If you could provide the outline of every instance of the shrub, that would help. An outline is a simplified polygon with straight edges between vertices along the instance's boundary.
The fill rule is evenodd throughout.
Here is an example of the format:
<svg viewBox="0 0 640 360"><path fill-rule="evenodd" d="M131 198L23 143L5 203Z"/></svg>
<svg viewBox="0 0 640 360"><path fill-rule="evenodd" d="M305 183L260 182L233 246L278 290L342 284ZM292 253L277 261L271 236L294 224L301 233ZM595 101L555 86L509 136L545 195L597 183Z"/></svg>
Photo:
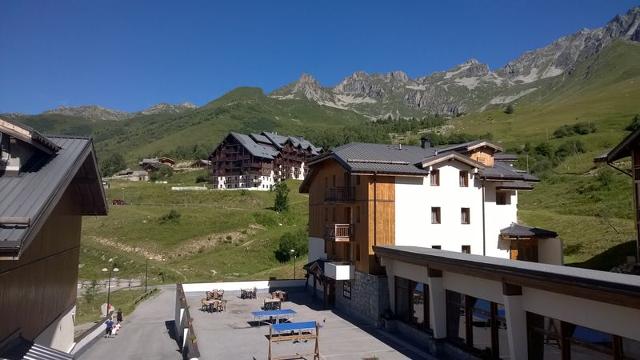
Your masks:
<svg viewBox="0 0 640 360"><path fill-rule="evenodd" d="M626 128L625 126L625 130L630 131L634 131L640 128L640 114L636 114L629 125Z"/></svg>
<svg viewBox="0 0 640 360"><path fill-rule="evenodd" d="M125 169L127 165L125 160L123 156L119 153L114 153L101 162L101 170L102 176L110 176L121 170Z"/></svg>
<svg viewBox="0 0 640 360"><path fill-rule="evenodd" d="M294 250L294 254L299 257L308 253L307 235L304 230L299 230L294 232L288 232L282 235L278 243L278 247L275 251L275 256L278 261L283 262L289 261L292 257L291 250Z"/></svg>
<svg viewBox="0 0 640 360"><path fill-rule="evenodd" d="M163 180L168 178L172 176L173 174L173 170L170 166L162 165L156 170L151 172L150 177L151 180L154 181Z"/></svg>
<svg viewBox="0 0 640 360"><path fill-rule="evenodd" d="M603 168L598 173L596 177L596 179L599 183L602 189L603 188L609 188L609 186L613 181L613 174L611 170L607 168Z"/></svg>
<svg viewBox="0 0 640 360"><path fill-rule="evenodd" d="M568 156L575 155L586 152L584 145L580 140L572 140L562 143L555 152L555 155L558 160L561 160Z"/></svg>
<svg viewBox="0 0 640 360"><path fill-rule="evenodd" d="M287 184L284 182L279 182L274 186L274 190L276 194L274 202L274 210L278 212L283 212L289 209L289 202L288 198L289 190Z"/></svg>
<svg viewBox="0 0 640 360"><path fill-rule="evenodd" d="M201 183L208 182L208 177L205 175L199 175L198 177L197 175L195 182L197 183Z"/></svg>
<svg viewBox="0 0 640 360"><path fill-rule="evenodd" d="M504 113L509 114L513 114L515 111L514 106L512 104L508 104L504 111Z"/></svg>
<svg viewBox="0 0 640 360"><path fill-rule="evenodd" d="M175 223L179 222L181 215L177 210L173 209L171 209L167 214L163 215L159 218L159 222L162 224L169 223Z"/></svg>
<svg viewBox="0 0 640 360"><path fill-rule="evenodd" d="M571 125L564 125L555 130L553 134L553 138L561 138L570 136L575 135L584 135L596 132L597 129L594 123L588 122L581 122Z"/></svg>

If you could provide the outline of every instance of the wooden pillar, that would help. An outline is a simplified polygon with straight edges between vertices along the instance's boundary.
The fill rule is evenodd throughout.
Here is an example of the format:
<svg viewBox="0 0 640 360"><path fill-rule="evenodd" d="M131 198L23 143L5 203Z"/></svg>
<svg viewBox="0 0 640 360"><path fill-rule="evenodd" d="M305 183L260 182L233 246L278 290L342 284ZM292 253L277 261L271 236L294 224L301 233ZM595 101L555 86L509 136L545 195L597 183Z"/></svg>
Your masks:
<svg viewBox="0 0 640 360"><path fill-rule="evenodd" d="M491 335L491 351L493 359L499 359L500 352L499 349L499 332L498 309L498 304L494 302L490 302L490 313Z"/></svg>

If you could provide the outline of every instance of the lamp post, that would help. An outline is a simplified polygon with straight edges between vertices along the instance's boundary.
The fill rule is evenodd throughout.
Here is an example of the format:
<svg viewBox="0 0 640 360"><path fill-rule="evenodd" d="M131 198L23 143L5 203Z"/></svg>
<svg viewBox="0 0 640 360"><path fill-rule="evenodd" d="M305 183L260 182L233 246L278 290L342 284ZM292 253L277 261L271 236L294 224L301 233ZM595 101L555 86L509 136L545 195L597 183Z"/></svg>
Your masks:
<svg viewBox="0 0 640 360"><path fill-rule="evenodd" d="M112 272L117 272L120 270L112 263L114 259L108 259L111 264L110 263L109 268L103 268L102 271L104 272L108 272L109 274L108 280L107 299L107 303L106 312L107 316L109 314L110 302L110 285L112 274Z"/></svg>
<svg viewBox="0 0 640 360"><path fill-rule="evenodd" d="M293 257L294 261L293 262L293 278L295 281L296 277L296 266L295 268L296 261L296 257L297 257L295 249L291 249L290 252L290 253Z"/></svg>
<svg viewBox="0 0 640 360"><path fill-rule="evenodd" d="M145 259L145 293L147 292L147 288L148 272L148 259L149 258Z"/></svg>

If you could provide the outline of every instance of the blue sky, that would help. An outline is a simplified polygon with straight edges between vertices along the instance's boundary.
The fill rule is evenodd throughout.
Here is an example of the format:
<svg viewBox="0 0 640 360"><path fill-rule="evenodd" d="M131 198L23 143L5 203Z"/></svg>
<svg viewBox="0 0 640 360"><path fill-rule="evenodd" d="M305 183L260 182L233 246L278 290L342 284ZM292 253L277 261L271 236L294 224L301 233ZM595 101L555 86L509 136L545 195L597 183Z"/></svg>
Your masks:
<svg viewBox="0 0 640 360"><path fill-rule="evenodd" d="M323 85L334 85L354 71L380 72L403 70L413 77L447 69L470 58L475 58L495 69L525 51L546 45L557 38L584 28L600 27L614 16L640 4L638 0L546 0L366 1L295 0L291 1L240 0L228 1L56 0L3 0L0 4L0 112L18 112L35 113L61 105L95 104L127 111L139 110L159 102L192 102L201 105L238 86L257 86L269 91L297 79L302 72L312 73Z"/></svg>

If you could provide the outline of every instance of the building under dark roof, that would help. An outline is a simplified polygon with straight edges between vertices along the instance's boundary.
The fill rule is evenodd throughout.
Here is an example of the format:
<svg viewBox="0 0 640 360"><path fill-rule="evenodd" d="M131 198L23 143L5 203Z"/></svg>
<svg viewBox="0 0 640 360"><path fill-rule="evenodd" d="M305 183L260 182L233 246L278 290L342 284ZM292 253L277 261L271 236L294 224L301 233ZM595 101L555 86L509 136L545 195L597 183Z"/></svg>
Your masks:
<svg viewBox="0 0 640 360"><path fill-rule="evenodd" d="M74 343L74 329L73 316L75 311L81 227L82 215L106 215L107 207L92 140L88 138L77 137L45 136L32 129L0 119L0 290L0 319L0 357L21 342L25 341L67 352Z"/></svg>
<svg viewBox="0 0 640 360"><path fill-rule="evenodd" d="M430 147L426 141L423 146L410 146L394 144L351 143L337 147L310 160L309 164L315 164L329 159L333 159L342 165L345 169L354 174L380 174L414 176L425 176L429 173L428 166L446 161L456 160L465 162L473 167L477 168L480 178L487 180L502 181L518 181L521 189L530 189L522 183L537 182L539 178L511 166L510 161L501 161L492 157L497 152L502 151L501 147L490 143L484 140L478 140L462 144L448 145L444 147ZM483 157L487 152L490 156Z"/></svg>
<svg viewBox="0 0 640 360"><path fill-rule="evenodd" d="M321 150L303 137L293 136L285 136L269 132L245 134L230 132L209 156L211 163L213 186L218 189L251 189L268 190L275 182L288 179L303 179L306 172L306 164L307 160L320 154Z"/></svg>

